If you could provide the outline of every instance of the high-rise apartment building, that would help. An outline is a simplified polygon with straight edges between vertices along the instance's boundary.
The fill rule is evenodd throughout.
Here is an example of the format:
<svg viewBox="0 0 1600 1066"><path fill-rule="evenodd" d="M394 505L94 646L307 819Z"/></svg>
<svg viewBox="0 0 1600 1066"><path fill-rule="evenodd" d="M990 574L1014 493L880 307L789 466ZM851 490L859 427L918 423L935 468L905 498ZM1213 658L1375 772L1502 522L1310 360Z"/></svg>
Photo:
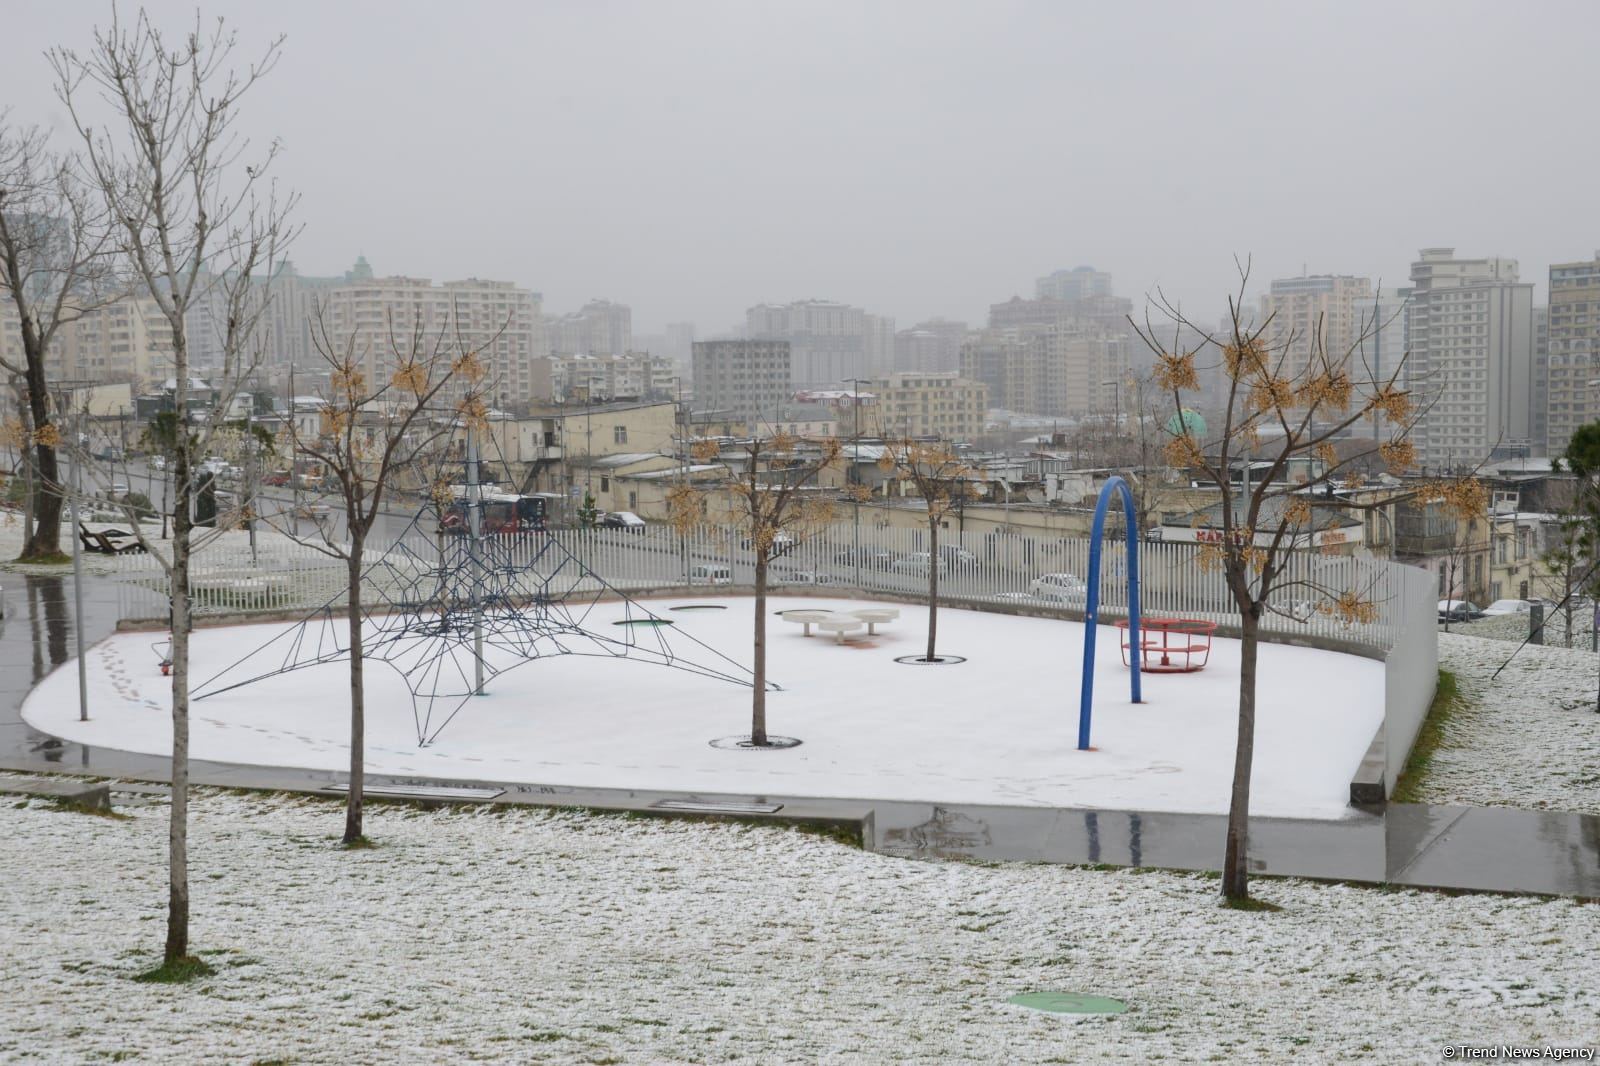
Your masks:
<svg viewBox="0 0 1600 1066"><path fill-rule="evenodd" d="M524 404L535 398L532 361L539 352L539 296L509 282L473 279L434 284L427 279L403 277L359 278L330 289L326 295L328 333L341 344L353 337L357 352L364 352L369 380L383 380L392 370L391 336L407 350L413 330L420 327L428 343L442 337L476 350L487 369L491 391L490 402L501 405Z"/></svg>
<svg viewBox="0 0 1600 1066"><path fill-rule="evenodd" d="M1549 275L1548 336L1547 450L1551 456L1562 455L1573 432L1584 423L1600 420L1600 251L1593 260L1551 265Z"/></svg>
<svg viewBox="0 0 1600 1066"><path fill-rule="evenodd" d="M888 436L936 437L951 441L971 440L983 432L988 406L988 389L981 383L963 378L953 371L944 373L894 372L870 383L877 404L871 415L878 423L878 433Z"/></svg>
<svg viewBox="0 0 1600 1066"><path fill-rule="evenodd" d="M903 371L942 371L959 369L961 349L968 332L966 323L935 318L896 333L893 369Z"/></svg>
<svg viewBox="0 0 1600 1066"><path fill-rule="evenodd" d="M1469 467L1493 455L1526 454L1532 443L1532 284L1519 282L1517 261L1507 258L1460 259L1451 248L1428 248L1412 266L1408 331L1410 379L1416 401L1426 409L1413 438L1425 467L1437 470Z"/></svg>
<svg viewBox="0 0 1600 1066"><path fill-rule="evenodd" d="M535 358L534 398L541 401L570 402L578 401L589 402L632 400L671 400L676 398L679 386L678 366L673 360L646 352L633 352L622 355L560 355Z"/></svg>
<svg viewBox="0 0 1600 1066"><path fill-rule="evenodd" d="M1369 279L1349 276L1315 275L1273 280L1268 292L1260 298L1261 321L1266 324L1266 339L1275 359L1280 359L1285 373L1295 379L1304 373L1315 352L1321 351L1337 364L1353 358L1358 369L1361 364L1358 342L1370 358L1371 339L1363 336L1372 328L1375 311L1373 288Z"/></svg>
<svg viewBox="0 0 1600 1066"><path fill-rule="evenodd" d="M754 340L785 340L790 344L792 384L798 387L825 387L887 370L894 357L894 319L870 314L862 309L831 301L807 300L782 305L760 304L747 310L745 333Z"/></svg>
<svg viewBox="0 0 1600 1066"><path fill-rule="evenodd" d="M1549 309L1547 305L1533 307L1533 371L1532 436L1535 454L1548 455L1549 431L1548 421L1549 385Z"/></svg>
<svg viewBox="0 0 1600 1066"><path fill-rule="evenodd" d="M1093 297L1111 297L1113 292L1111 273L1096 270L1090 266L1081 266L1071 270L1059 270L1036 280L1036 297L1042 300L1073 302L1086 301Z"/></svg>
<svg viewBox="0 0 1600 1066"><path fill-rule="evenodd" d="M731 411L750 421L772 420L792 394L791 345L782 340L739 339L693 342L693 375L696 409L703 411Z"/></svg>
<svg viewBox="0 0 1600 1066"><path fill-rule="evenodd" d="M621 355L633 350L631 310L628 306L603 299L590 301L579 310L553 319L548 328L550 351L555 354Z"/></svg>
<svg viewBox="0 0 1600 1066"><path fill-rule="evenodd" d="M1014 412L1050 416L1079 416L1115 408L1120 387L1131 366L1131 341L1125 332L1105 330L1092 320L1068 317L1043 325L990 329L973 334L961 350L962 376L987 384L992 404Z"/></svg>

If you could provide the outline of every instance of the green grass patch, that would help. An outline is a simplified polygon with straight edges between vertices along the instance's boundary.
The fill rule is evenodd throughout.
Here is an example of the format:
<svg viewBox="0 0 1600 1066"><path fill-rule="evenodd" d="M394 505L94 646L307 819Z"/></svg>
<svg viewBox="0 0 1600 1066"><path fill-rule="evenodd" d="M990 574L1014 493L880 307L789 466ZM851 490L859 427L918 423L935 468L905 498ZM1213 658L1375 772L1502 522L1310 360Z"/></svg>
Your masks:
<svg viewBox="0 0 1600 1066"><path fill-rule="evenodd" d="M1453 715L1464 703L1456 676L1450 671L1440 669L1434 698L1421 726L1409 757L1391 796L1391 802L1412 803L1421 801L1421 791L1434 755L1444 743L1445 735Z"/></svg>
<svg viewBox="0 0 1600 1066"><path fill-rule="evenodd" d="M378 848L379 844L364 835L360 835L350 841L341 841L339 846L345 850L369 850Z"/></svg>
<svg viewBox="0 0 1600 1066"><path fill-rule="evenodd" d="M1237 898L1226 898L1222 900L1221 906L1226 909L1248 912L1278 913L1284 909L1280 906L1270 902L1252 897Z"/></svg>
<svg viewBox="0 0 1600 1066"><path fill-rule="evenodd" d="M53 566L70 564L72 560L71 555L60 552L46 553L33 556L20 556L14 561L20 565L49 565Z"/></svg>
<svg viewBox="0 0 1600 1066"><path fill-rule="evenodd" d="M206 961L194 956L185 956L174 960L163 962L160 966L137 975L134 980L143 983L178 984L214 974L213 968Z"/></svg>

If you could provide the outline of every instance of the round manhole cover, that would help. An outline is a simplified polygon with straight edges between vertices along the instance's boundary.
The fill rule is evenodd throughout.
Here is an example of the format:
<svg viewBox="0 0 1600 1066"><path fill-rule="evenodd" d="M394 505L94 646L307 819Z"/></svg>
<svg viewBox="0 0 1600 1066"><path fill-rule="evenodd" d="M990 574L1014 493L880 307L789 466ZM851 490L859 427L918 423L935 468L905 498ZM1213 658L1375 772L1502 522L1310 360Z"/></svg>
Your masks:
<svg viewBox="0 0 1600 1066"><path fill-rule="evenodd" d="M1106 997L1074 993L1045 991L1026 993L1010 997L1009 1003L1044 1012L1063 1014L1121 1014L1127 1009L1122 1001Z"/></svg>
<svg viewBox="0 0 1600 1066"><path fill-rule="evenodd" d="M675 624L673 620L653 618L639 618L635 619L627 619L613 622L613 626L620 626L631 627L635 626L648 627L670 626Z"/></svg>
<svg viewBox="0 0 1600 1066"><path fill-rule="evenodd" d="M966 661L965 657L945 654L941 654L930 660L924 655L897 657L894 661L898 663L914 665L953 665L962 663Z"/></svg>
<svg viewBox="0 0 1600 1066"><path fill-rule="evenodd" d="M726 605L716 604L691 604L668 607L672 611L690 611L713 610L727 610Z"/></svg>

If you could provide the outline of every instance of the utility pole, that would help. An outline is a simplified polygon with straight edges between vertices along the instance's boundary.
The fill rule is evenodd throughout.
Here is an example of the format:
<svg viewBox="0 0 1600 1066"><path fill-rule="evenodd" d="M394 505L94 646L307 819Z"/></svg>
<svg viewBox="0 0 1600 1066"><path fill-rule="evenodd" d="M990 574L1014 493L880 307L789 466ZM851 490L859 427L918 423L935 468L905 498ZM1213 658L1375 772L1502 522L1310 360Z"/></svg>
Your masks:
<svg viewBox="0 0 1600 1066"><path fill-rule="evenodd" d="M870 383L870 379L851 378L848 382L854 386L853 414L854 418L853 442L850 471L850 479L853 484L860 485L859 468L859 450L861 437L860 426L860 386L863 382ZM861 588L860 499L852 492L854 519L854 542L853 559L855 575L855 587Z"/></svg>
<svg viewBox="0 0 1600 1066"><path fill-rule="evenodd" d="M82 458L80 454L72 457L72 477L73 487L70 496L70 519L73 527L71 536L74 579L74 617L80 712L80 721L89 721L87 694L86 665L83 631L83 611L81 541L79 530L78 498L81 487ZM79 444L78 449L81 454L82 448ZM75 433L74 442L79 438Z"/></svg>
<svg viewBox="0 0 1600 1066"><path fill-rule="evenodd" d="M471 604L473 619L475 662L475 695L484 696L483 623L480 589L481 572L480 568L481 498L478 465L478 453L474 429L468 426L466 432L466 477L469 548L469 564L471 572Z"/></svg>

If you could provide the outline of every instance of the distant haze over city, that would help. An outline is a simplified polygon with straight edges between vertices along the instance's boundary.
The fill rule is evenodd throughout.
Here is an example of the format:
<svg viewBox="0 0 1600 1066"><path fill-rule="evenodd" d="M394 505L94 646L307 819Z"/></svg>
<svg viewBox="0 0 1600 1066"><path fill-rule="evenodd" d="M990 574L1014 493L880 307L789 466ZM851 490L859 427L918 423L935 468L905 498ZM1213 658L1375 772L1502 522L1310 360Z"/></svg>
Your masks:
<svg viewBox="0 0 1600 1066"><path fill-rule="evenodd" d="M750 305L814 297L849 302L907 325L936 315L981 324L990 303L1030 293L1037 276L1092 263L1135 300L1157 285L1211 322L1236 284L1232 255L1254 255L1256 294L1273 278L1309 273L1354 274L1401 285L1419 248L1444 245L1468 255L1516 257L1542 301L1547 264L1590 257L1600 243L1589 177L1600 172L1600 143L1569 107L1586 103L1600 13L1593 3L1402 5L1217 5L464 3L451 5L206 3L205 15L226 14L251 56L278 32L288 35L282 65L247 101L250 135L285 142L278 177L304 195L294 262L308 274L338 274L363 253L380 274L507 279L544 295L544 308L559 314L600 296L630 304L640 333L691 320L706 337L741 323ZM60 43L83 49L111 5L14 0L8 4L0 96L18 120L65 125L42 51ZM156 21L175 29L194 16L191 3L153 3Z"/></svg>

